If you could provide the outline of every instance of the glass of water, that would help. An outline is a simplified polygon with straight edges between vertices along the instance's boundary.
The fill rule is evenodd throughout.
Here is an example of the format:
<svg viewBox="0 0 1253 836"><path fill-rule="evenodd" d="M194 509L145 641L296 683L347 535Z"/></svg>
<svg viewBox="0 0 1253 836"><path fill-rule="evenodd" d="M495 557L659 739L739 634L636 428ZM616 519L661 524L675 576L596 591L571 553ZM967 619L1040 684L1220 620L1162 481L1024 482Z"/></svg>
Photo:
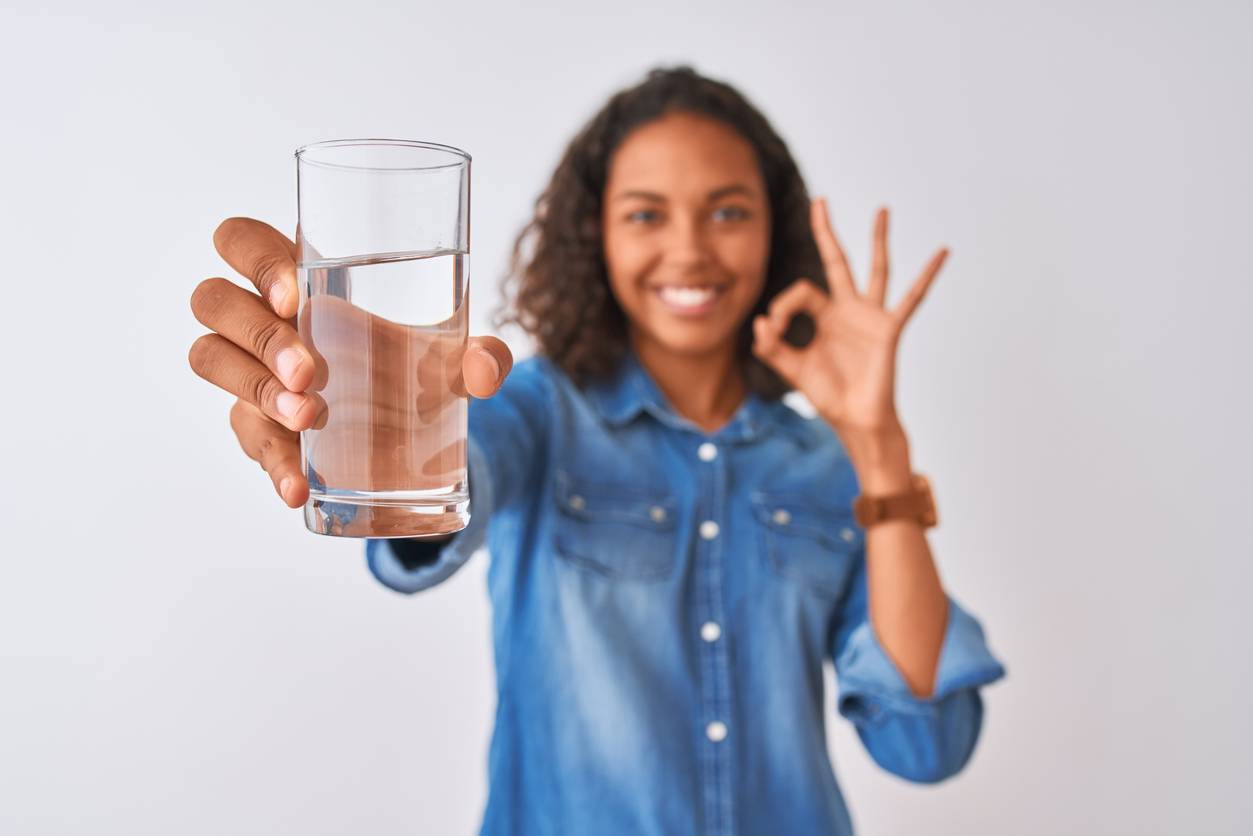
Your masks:
<svg viewBox="0 0 1253 836"><path fill-rule="evenodd" d="M468 399L460 368L467 341L468 307L470 156L457 148L428 142L360 138L317 143L297 149L299 334L314 356L317 372L307 393L318 402L320 413L312 428L301 433L303 466L311 489L304 511L306 526L315 533L353 537L416 537L457 532L469 522L466 448Z"/></svg>

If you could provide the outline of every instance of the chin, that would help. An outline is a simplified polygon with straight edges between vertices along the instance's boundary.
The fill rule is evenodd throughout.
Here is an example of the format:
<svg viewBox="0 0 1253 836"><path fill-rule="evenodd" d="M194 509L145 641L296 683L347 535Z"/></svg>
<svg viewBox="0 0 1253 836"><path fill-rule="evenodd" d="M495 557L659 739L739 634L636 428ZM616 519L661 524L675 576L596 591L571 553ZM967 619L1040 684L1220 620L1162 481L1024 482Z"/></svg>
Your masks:
<svg viewBox="0 0 1253 836"><path fill-rule="evenodd" d="M701 356L719 352L734 344L735 333L712 329L707 326L700 327L688 326L669 326L657 328L647 328L644 333L645 338L668 353L679 355Z"/></svg>

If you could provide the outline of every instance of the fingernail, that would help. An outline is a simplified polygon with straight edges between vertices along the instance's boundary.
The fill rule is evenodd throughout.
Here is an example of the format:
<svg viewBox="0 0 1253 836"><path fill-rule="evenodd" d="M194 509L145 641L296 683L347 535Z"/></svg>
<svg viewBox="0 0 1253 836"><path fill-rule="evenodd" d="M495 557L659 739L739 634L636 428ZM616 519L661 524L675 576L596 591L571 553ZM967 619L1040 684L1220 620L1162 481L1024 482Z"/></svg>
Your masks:
<svg viewBox="0 0 1253 836"><path fill-rule="evenodd" d="M295 415L303 405L304 399L303 395L288 391L284 391L277 396L276 401L277 408L281 415L289 420L293 419Z"/></svg>
<svg viewBox="0 0 1253 836"><path fill-rule="evenodd" d="M499 378L501 372L501 368L499 362L493 354L484 348L476 347L475 350L476 354L486 357L491 363L495 375Z"/></svg>
<svg viewBox="0 0 1253 836"><path fill-rule="evenodd" d="M289 501L288 496L292 482L292 476L286 476L280 481L279 488L280 496L285 502Z"/></svg>
<svg viewBox="0 0 1253 836"><path fill-rule="evenodd" d="M276 364L279 375L283 382L290 387L294 375L301 365L303 358L300 352L293 348L286 348L280 351L276 359Z"/></svg>
<svg viewBox="0 0 1253 836"><path fill-rule="evenodd" d="M277 312L280 310L287 297L287 291L285 285L281 282L277 282L271 286L269 293L270 306Z"/></svg>

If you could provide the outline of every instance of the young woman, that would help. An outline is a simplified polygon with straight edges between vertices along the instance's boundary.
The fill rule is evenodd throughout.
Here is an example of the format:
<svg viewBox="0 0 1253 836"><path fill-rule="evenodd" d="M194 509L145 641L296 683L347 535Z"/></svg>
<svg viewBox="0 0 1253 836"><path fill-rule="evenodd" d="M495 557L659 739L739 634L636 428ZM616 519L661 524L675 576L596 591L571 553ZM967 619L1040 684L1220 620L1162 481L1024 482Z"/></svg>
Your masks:
<svg viewBox="0 0 1253 836"><path fill-rule="evenodd" d="M943 591L924 533L930 519L894 401L894 366L900 334L945 260L941 249L895 306L887 305L887 212L877 215L870 280L857 288L821 200L811 202L794 160L764 117L734 89L682 67L651 72L640 85L616 94L572 141L515 249L510 317L536 338L539 354L516 365L498 338L472 338L461 365L469 406L470 525L444 540L367 541L368 568L388 587L411 594L448 578L482 545L488 546L498 700L484 834L848 834L852 824L827 756L822 668L832 658L839 678L837 705L881 767L914 782L937 782L961 770L975 746L983 719L979 688L1005 675L975 619ZM292 326L298 298L292 241L258 220L230 219L214 235L222 257L256 284L260 297L219 278L203 282L192 298L197 318L214 331L193 345L190 364L201 375L238 396L231 423L245 452L263 465L287 506L300 507L308 496L296 432L314 421L313 359ZM866 497L908 496L903 511L879 520L854 515L854 502ZM806 396L817 416L805 419L780 400L793 388ZM787 330L809 315L810 339Z"/></svg>

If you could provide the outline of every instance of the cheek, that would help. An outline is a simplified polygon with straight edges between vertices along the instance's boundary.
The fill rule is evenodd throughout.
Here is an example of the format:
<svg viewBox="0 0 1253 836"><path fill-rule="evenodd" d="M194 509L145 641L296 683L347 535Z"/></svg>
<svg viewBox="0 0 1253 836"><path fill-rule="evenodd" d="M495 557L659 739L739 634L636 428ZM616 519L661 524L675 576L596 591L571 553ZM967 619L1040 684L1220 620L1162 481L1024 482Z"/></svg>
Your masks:
<svg viewBox="0 0 1253 836"><path fill-rule="evenodd" d="M743 307L752 307L764 286L766 273L768 266L769 241L759 236L738 236L726 241L721 256L725 267L735 275L735 292L737 299Z"/></svg>
<svg viewBox="0 0 1253 836"><path fill-rule="evenodd" d="M622 306L630 309L632 300L643 295L643 279L653 258L645 248L610 237L605 240L604 255L611 290Z"/></svg>

